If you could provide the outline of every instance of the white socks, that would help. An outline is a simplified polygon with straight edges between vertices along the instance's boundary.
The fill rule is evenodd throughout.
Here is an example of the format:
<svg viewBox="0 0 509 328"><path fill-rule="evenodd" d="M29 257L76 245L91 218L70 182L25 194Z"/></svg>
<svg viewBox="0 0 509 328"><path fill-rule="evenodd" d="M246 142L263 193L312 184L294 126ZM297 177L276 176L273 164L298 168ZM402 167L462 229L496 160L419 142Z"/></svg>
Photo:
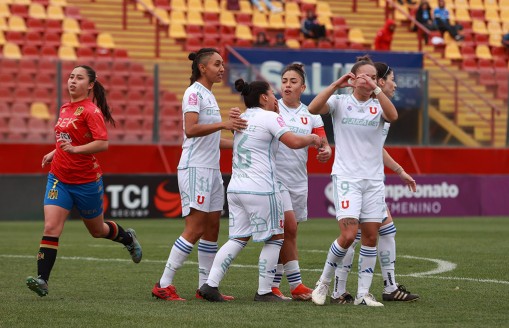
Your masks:
<svg viewBox="0 0 509 328"><path fill-rule="evenodd" d="M396 228L392 222L385 226L384 226L379 229L378 254L384 285L384 292L391 293L397 289L394 270L395 272L396 249L395 238L396 232Z"/></svg>
<svg viewBox="0 0 509 328"><path fill-rule="evenodd" d="M300 269L298 260L293 260L284 264L284 272L286 276L290 286L290 290L294 289L302 283Z"/></svg>
<svg viewBox="0 0 509 328"><path fill-rule="evenodd" d="M359 242L361 237L361 233L359 229L355 239L351 246L349 247L347 252L344 258L343 257L342 265L338 266L335 271L334 288L333 287L332 298L338 298L346 292L346 287L348 275L350 273L355 253L355 247Z"/></svg>
<svg viewBox="0 0 509 328"><path fill-rule="evenodd" d="M358 285L357 298L361 297L368 293L372 282L374 270L375 264L376 266L377 249L376 247L372 247L361 245L359 254L358 275Z"/></svg>
<svg viewBox="0 0 509 328"><path fill-rule="evenodd" d="M258 268L259 266L259 281L258 294L261 295L267 294L272 291L271 286L274 280L277 265L279 256L280 250L283 244L284 239L280 239L278 240L272 240L266 241L264 246L260 254Z"/></svg>
<svg viewBox="0 0 509 328"><path fill-rule="evenodd" d="M198 246L198 251L199 273L199 284L198 289L207 281L213 262L217 252L218 247L217 242L208 241L200 239Z"/></svg>
<svg viewBox="0 0 509 328"><path fill-rule="evenodd" d="M345 256L347 252L347 249L342 248L338 243L336 239L331 245L327 257L326 262L324 266L324 269L320 278L320 281L325 284L330 284L332 275L337 267L342 265L342 261Z"/></svg>
<svg viewBox="0 0 509 328"><path fill-rule="evenodd" d="M216 255L211 268L210 273L206 282L209 286L214 287L218 287L220 282L224 277L229 267L233 261L238 255L242 249L246 246L247 242L235 239L230 239L220 248Z"/></svg>
<svg viewBox="0 0 509 328"><path fill-rule="evenodd" d="M176 272L183 264L192 250L194 245L190 243L181 236L175 241L175 242L172 248L168 259L162 276L160 279L160 287L164 288L172 284L174 276Z"/></svg>
<svg viewBox="0 0 509 328"><path fill-rule="evenodd" d="M271 286L279 289L282 278L282 277L284 273L284 268L283 264L279 263L278 262L276 269L275 277Z"/></svg>

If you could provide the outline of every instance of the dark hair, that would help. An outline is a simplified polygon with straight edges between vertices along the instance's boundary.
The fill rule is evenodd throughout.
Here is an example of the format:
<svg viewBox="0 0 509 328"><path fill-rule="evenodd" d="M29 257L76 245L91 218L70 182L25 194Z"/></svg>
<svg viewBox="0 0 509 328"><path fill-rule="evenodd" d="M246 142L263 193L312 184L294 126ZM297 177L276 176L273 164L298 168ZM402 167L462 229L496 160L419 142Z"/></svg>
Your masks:
<svg viewBox="0 0 509 328"><path fill-rule="evenodd" d="M357 57L356 63L352 66L351 72L355 74L361 66L368 65L374 66L374 64L370 57L366 54L367 55Z"/></svg>
<svg viewBox="0 0 509 328"><path fill-rule="evenodd" d="M115 121L111 114L111 110L107 102L105 90L103 86L97 79L97 75L95 71L89 66L85 65L79 65L74 68L81 68L85 69L89 78L89 82L94 84L92 91L93 93L93 102L95 102L97 106L101 111L106 121L115 126Z"/></svg>
<svg viewBox="0 0 509 328"><path fill-rule="evenodd" d="M282 77L286 72L291 71L295 71L302 79L302 83L305 84L305 76L304 65L299 63L294 63L287 65L283 70L281 74Z"/></svg>
<svg viewBox="0 0 509 328"><path fill-rule="evenodd" d="M198 80L201 76L201 72L199 69L198 65L201 64L205 63L210 57L212 55L215 53L219 53L220 52L216 49L212 48L202 48L197 52L193 52L188 55L188 59L192 61L192 73L190 79L190 85L191 85Z"/></svg>
<svg viewBox="0 0 509 328"><path fill-rule="evenodd" d="M260 95L267 94L270 88L269 84L264 81L254 81L250 83L245 82L242 78L235 81L235 89L240 92L244 99L245 106L248 108L257 107L261 107L260 102Z"/></svg>
<svg viewBox="0 0 509 328"><path fill-rule="evenodd" d="M387 78L390 74L393 71L391 67L385 63L381 62L375 62L374 65L377 71L377 80L380 79L388 80L387 79Z"/></svg>

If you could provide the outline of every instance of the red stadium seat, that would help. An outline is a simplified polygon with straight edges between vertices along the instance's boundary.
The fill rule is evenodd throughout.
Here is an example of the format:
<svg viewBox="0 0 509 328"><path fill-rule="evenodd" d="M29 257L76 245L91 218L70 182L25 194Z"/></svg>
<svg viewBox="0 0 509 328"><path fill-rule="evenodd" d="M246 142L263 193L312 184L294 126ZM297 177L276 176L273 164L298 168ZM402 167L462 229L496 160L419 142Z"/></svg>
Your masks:
<svg viewBox="0 0 509 328"><path fill-rule="evenodd" d="M462 55L464 59L469 58L474 58L476 57L475 52L475 47L466 45L462 45L460 49Z"/></svg>
<svg viewBox="0 0 509 328"><path fill-rule="evenodd" d="M81 45L81 46L90 48L95 49L97 46L95 35L86 33L81 33L79 37L79 42Z"/></svg>
<svg viewBox="0 0 509 328"><path fill-rule="evenodd" d="M91 21L86 19L82 19L80 23L81 34L82 33L95 35L93 36L97 38L98 32L95 26L95 23Z"/></svg>
<svg viewBox="0 0 509 328"><path fill-rule="evenodd" d="M95 57L95 55L91 48L85 47L81 47L83 48L78 48L76 52L77 57L81 60L82 59L86 59L84 60L90 59L94 59Z"/></svg>
<svg viewBox="0 0 509 328"><path fill-rule="evenodd" d="M77 20L81 19L82 16L81 16L79 8L74 6L67 6L64 8L65 16L67 17L77 19Z"/></svg>
<svg viewBox="0 0 509 328"><path fill-rule="evenodd" d="M318 48L317 47L316 43L314 39L305 39L302 41L301 48L305 49L316 48Z"/></svg>
<svg viewBox="0 0 509 328"><path fill-rule="evenodd" d="M475 58L471 57L466 57L468 58L464 58L461 64L463 70L471 72L477 71L477 64Z"/></svg>
<svg viewBox="0 0 509 328"><path fill-rule="evenodd" d="M188 52L196 52L200 49L202 48L202 43L199 38L192 37L188 37L185 42L185 50Z"/></svg>
<svg viewBox="0 0 509 328"><path fill-rule="evenodd" d="M11 4L10 9L11 14L17 16L24 17L22 18L27 18L28 16L28 6L21 4Z"/></svg>
<svg viewBox="0 0 509 328"><path fill-rule="evenodd" d="M112 75L110 78L109 85L109 89L112 90L114 89L124 93L128 91L128 87L127 83L126 78L120 75Z"/></svg>
<svg viewBox="0 0 509 328"><path fill-rule="evenodd" d="M19 46L23 45L25 41L24 38L24 33L16 31L6 31L5 36L6 41L17 44Z"/></svg>
<svg viewBox="0 0 509 328"><path fill-rule="evenodd" d="M11 117L14 118L19 118L28 119L30 116L30 108L27 102L23 103L18 101L12 105L11 108Z"/></svg>
<svg viewBox="0 0 509 328"><path fill-rule="evenodd" d="M142 76L138 75L131 75L133 76L129 76L128 83L129 90L134 91L145 93L145 92L147 88L147 84Z"/></svg>
<svg viewBox="0 0 509 328"><path fill-rule="evenodd" d="M58 32L49 32L49 31L45 33L43 39L43 46L50 46L56 48L60 46L61 42L61 38Z"/></svg>
<svg viewBox="0 0 509 328"><path fill-rule="evenodd" d="M187 40L190 38L197 38L199 42L203 36L203 32L201 26L197 25L187 25L186 28Z"/></svg>
<svg viewBox="0 0 509 328"><path fill-rule="evenodd" d="M119 48L115 48L114 50L113 48L113 57L115 61L126 61L129 59L127 50Z"/></svg>
<svg viewBox="0 0 509 328"><path fill-rule="evenodd" d="M50 32L53 33L57 33L59 34L58 36L60 40L60 35L62 32L62 22L61 20L57 20L49 19L47 20L46 21L46 25L45 29L46 33Z"/></svg>
<svg viewBox="0 0 509 328"><path fill-rule="evenodd" d="M205 26L209 25L216 26L216 27L220 25L219 19L219 15L217 13L205 12L203 14L203 18Z"/></svg>
<svg viewBox="0 0 509 328"><path fill-rule="evenodd" d="M16 81L16 88L23 88L31 90L33 89L35 85L33 77L31 73L23 71L21 71L18 75Z"/></svg>
<svg viewBox="0 0 509 328"><path fill-rule="evenodd" d="M45 25L43 20L35 18L29 17L26 23L28 32L34 32L43 33L46 29Z"/></svg>
<svg viewBox="0 0 509 328"><path fill-rule="evenodd" d="M331 49L332 47L332 43L330 41L326 40L319 40L318 43L318 48L325 49Z"/></svg>
<svg viewBox="0 0 509 328"><path fill-rule="evenodd" d="M57 49L53 46L45 45L41 48L40 52L41 56L46 58L50 57L54 58L58 57Z"/></svg>
<svg viewBox="0 0 509 328"><path fill-rule="evenodd" d="M9 120L8 127L8 135L7 137L9 141L20 141L25 140L27 135L28 131L27 125L25 119L21 117L13 117Z"/></svg>
<svg viewBox="0 0 509 328"><path fill-rule="evenodd" d="M218 40L220 36L217 26L213 25L205 25L203 28L204 39L205 38L212 38Z"/></svg>

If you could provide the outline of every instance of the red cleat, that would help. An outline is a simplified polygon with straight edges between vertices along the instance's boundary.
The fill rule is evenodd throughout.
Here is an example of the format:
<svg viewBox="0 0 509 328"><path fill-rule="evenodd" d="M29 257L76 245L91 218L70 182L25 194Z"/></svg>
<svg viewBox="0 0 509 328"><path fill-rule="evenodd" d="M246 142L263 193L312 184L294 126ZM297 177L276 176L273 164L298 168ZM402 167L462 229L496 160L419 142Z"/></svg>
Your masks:
<svg viewBox="0 0 509 328"><path fill-rule="evenodd" d="M290 297L286 297L280 290L278 287L272 287L271 290L273 294L284 300L288 300L292 299Z"/></svg>
<svg viewBox="0 0 509 328"><path fill-rule="evenodd" d="M152 290L152 295L157 298L164 300L171 301L186 301L177 294L175 286L171 285L167 286L169 287L162 288L159 283L156 283Z"/></svg>
<svg viewBox="0 0 509 328"><path fill-rule="evenodd" d="M224 301L231 301L235 299L233 296L225 295L221 294L222 297ZM197 299L203 299L203 298L200 293L199 288L196 292L195 297Z"/></svg>
<svg viewBox="0 0 509 328"><path fill-rule="evenodd" d="M291 291L292 298L295 300L302 300L306 301L311 299L311 294L312 296L313 289L309 288L303 284L301 282L296 288Z"/></svg>

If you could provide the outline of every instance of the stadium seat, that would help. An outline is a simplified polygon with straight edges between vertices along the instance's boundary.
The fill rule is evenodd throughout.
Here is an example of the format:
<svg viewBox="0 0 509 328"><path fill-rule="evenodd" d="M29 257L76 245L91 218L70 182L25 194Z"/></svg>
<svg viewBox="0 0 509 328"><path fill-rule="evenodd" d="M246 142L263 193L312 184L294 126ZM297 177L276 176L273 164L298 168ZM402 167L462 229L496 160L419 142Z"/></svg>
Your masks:
<svg viewBox="0 0 509 328"><path fill-rule="evenodd" d="M284 23L286 29L300 29L301 24L300 21L299 17L296 15L294 15L286 14Z"/></svg>
<svg viewBox="0 0 509 328"><path fill-rule="evenodd" d="M444 53L444 57L447 59L454 60L460 60L463 58L461 54L460 50L457 43L453 42L446 44Z"/></svg>
<svg viewBox="0 0 509 328"><path fill-rule="evenodd" d="M184 47L187 52L196 52L202 48L202 43L200 39L196 37L187 37L185 41L185 45Z"/></svg>
<svg viewBox="0 0 509 328"><path fill-rule="evenodd" d="M299 40L295 39L286 39L286 45L291 49L300 49L300 44Z"/></svg>
<svg viewBox="0 0 509 328"><path fill-rule="evenodd" d="M235 18L235 17L232 12L228 11L222 11L221 14L220 12L219 21L222 26L235 27L237 24Z"/></svg>
<svg viewBox="0 0 509 328"><path fill-rule="evenodd" d="M45 120L38 118L34 118L32 117L28 119L27 126L27 140L35 142L46 142L50 141L54 133L47 120Z"/></svg>
<svg viewBox="0 0 509 328"><path fill-rule="evenodd" d="M462 45L460 49L461 51L462 56L464 59L469 58L474 58L476 57L475 52L475 47L466 45Z"/></svg>
<svg viewBox="0 0 509 328"><path fill-rule="evenodd" d="M19 46L23 45L25 41L24 38L24 33L15 31L7 31L5 34L6 43L7 42L9 42L17 44Z"/></svg>
<svg viewBox="0 0 509 328"><path fill-rule="evenodd" d="M187 37L186 30L185 32L184 24L180 23L174 23L172 22L169 26L169 37L175 39L186 39Z"/></svg>
<svg viewBox="0 0 509 328"><path fill-rule="evenodd" d="M50 0L50 5L64 7L68 6L67 5L67 1L65 0Z"/></svg>
<svg viewBox="0 0 509 328"><path fill-rule="evenodd" d="M317 47L316 43L314 39L304 39L301 44L301 48L304 49L308 49L315 48Z"/></svg>
<svg viewBox="0 0 509 328"><path fill-rule="evenodd" d="M61 41L60 41L62 46L66 46L70 47L79 48L80 46L80 42L79 44L78 38L76 34L71 32L64 32L61 37Z"/></svg>
<svg viewBox="0 0 509 328"><path fill-rule="evenodd" d="M39 19L46 19L47 17L45 8L41 4L37 3L31 3L29 7L28 16L32 18Z"/></svg>
<svg viewBox="0 0 509 328"><path fill-rule="evenodd" d="M486 45L478 45L476 48L476 57L479 59L487 59L491 61L493 59L490 51L488 46Z"/></svg>
<svg viewBox="0 0 509 328"><path fill-rule="evenodd" d="M488 30L487 30L485 22L480 20L473 20L472 23L472 29L473 33L478 34L488 34Z"/></svg>
<svg viewBox="0 0 509 328"><path fill-rule="evenodd" d="M41 33L36 31L33 31L29 29L25 35L25 39L24 42L25 44L33 46L38 47L42 46L43 42L42 38L41 37Z"/></svg>
<svg viewBox="0 0 509 328"><path fill-rule="evenodd" d="M484 7L486 11L495 9L496 10L498 11L499 7L498 5L498 1L496 0L485 0L484 3Z"/></svg>
<svg viewBox="0 0 509 328"><path fill-rule="evenodd" d="M21 18L26 19L28 16L28 3L27 5L23 4L14 3L10 5L10 10L11 14Z"/></svg>
<svg viewBox="0 0 509 328"><path fill-rule="evenodd" d="M60 21L64 20L65 16L61 6L50 4L47 9L46 11L47 15L47 19L56 20Z"/></svg>
<svg viewBox="0 0 509 328"><path fill-rule="evenodd" d="M8 127L8 138L10 141L19 140L23 140L25 139L28 132L27 125L24 118L20 117L13 117L9 120Z"/></svg>
<svg viewBox="0 0 509 328"><path fill-rule="evenodd" d="M51 57L49 58L57 57L58 55L57 48L53 46L45 45L44 44L41 48L40 53L42 57L46 58Z"/></svg>
<svg viewBox="0 0 509 328"><path fill-rule="evenodd" d="M203 30L204 38L208 38L219 39L220 35L216 26L212 25L205 25L203 28Z"/></svg>
<svg viewBox="0 0 509 328"><path fill-rule="evenodd" d="M204 12L207 13L213 13L218 14L220 13L220 9L217 0L205 0L204 3ZM206 22L206 19L205 20Z"/></svg>
<svg viewBox="0 0 509 328"><path fill-rule="evenodd" d="M81 33L81 29L76 19L72 18L65 17L62 23L62 28L63 32L68 32L72 33L79 34Z"/></svg>
<svg viewBox="0 0 509 328"><path fill-rule="evenodd" d="M456 21L461 22L471 22L472 20L472 18L467 8L460 7L462 8L457 8L455 12L455 17ZM475 19L474 21L476 21Z"/></svg>
<svg viewBox="0 0 509 328"><path fill-rule="evenodd" d="M30 116L35 118L42 119L49 119L51 118L48 107L44 102L34 102L31 104L30 111Z"/></svg>
<svg viewBox="0 0 509 328"><path fill-rule="evenodd" d="M358 28L353 28L349 30L348 35L348 40L351 42L361 44L366 44L366 41L363 34L362 30Z"/></svg>
<svg viewBox="0 0 509 328"><path fill-rule="evenodd" d="M16 79L16 88L24 88L29 90L33 90L35 85L34 80L32 74L24 71L21 71L18 75Z"/></svg>
<svg viewBox="0 0 509 328"><path fill-rule="evenodd" d="M202 2L202 0L188 0L187 2L188 10L189 12L193 12L202 13L204 10Z"/></svg>
<svg viewBox="0 0 509 328"><path fill-rule="evenodd" d="M187 14L187 20L186 24L196 25L203 26L204 24L203 17L202 19L202 14L203 13L199 12L192 11Z"/></svg>
<svg viewBox="0 0 509 328"><path fill-rule="evenodd" d="M185 0L172 0L171 3L172 12L177 11L184 12L188 12L188 7Z"/></svg>
<svg viewBox="0 0 509 328"><path fill-rule="evenodd" d="M95 26L95 23L91 21L86 19L82 19L80 22L80 28L82 32L83 33L87 34L91 34L95 37L97 36L98 32Z"/></svg>
<svg viewBox="0 0 509 328"><path fill-rule="evenodd" d="M212 26L216 26L216 27L220 25L219 16L219 14L214 12L208 12L206 10L203 14L203 17L205 26L211 25Z"/></svg>
<svg viewBox="0 0 509 328"><path fill-rule="evenodd" d="M186 29L186 33L189 39L190 38L197 38L201 40L203 37L203 33L202 28L200 25L196 25L188 24L185 29Z"/></svg>
<svg viewBox="0 0 509 328"><path fill-rule="evenodd" d="M252 20L252 25L253 27L266 28L264 29L270 28L269 22L268 22L266 14L262 13L258 11L254 11L253 13Z"/></svg>
<svg viewBox="0 0 509 328"><path fill-rule="evenodd" d="M328 40L319 40L318 43L318 48L325 49L331 49L333 47L331 42Z"/></svg>
<svg viewBox="0 0 509 328"><path fill-rule="evenodd" d="M489 43L489 35L487 34L476 34L474 35L475 43L478 45L488 45Z"/></svg>
<svg viewBox="0 0 509 328"><path fill-rule="evenodd" d="M269 28L274 29L284 29L286 26L285 22L283 20L283 15L282 15L279 13L275 13L271 12L270 14L269 12L268 25L269 23Z"/></svg>
<svg viewBox="0 0 509 328"><path fill-rule="evenodd" d="M88 60L94 60L95 56L95 54L91 48L87 47L81 47L76 50L76 56L81 59Z"/></svg>
<svg viewBox="0 0 509 328"><path fill-rule="evenodd" d="M26 32L27 30L25 22L23 18L19 16L10 16L8 19L8 30L11 31L22 32Z"/></svg>
<svg viewBox="0 0 509 328"><path fill-rule="evenodd" d="M19 46L17 44L9 42L6 42L3 47L3 56L8 59L21 59L22 56L21 53Z"/></svg>
<svg viewBox="0 0 509 328"><path fill-rule="evenodd" d="M83 33L82 32L79 36L79 42L78 42L81 46L91 48L92 50L96 48L97 47L96 38L93 34Z"/></svg>
<svg viewBox="0 0 509 328"><path fill-rule="evenodd" d="M235 36L237 40L241 39L242 40L247 40L252 41L253 39L252 33L250 28L248 27L250 26L242 25L237 25L235 32Z"/></svg>
<svg viewBox="0 0 509 328"><path fill-rule="evenodd" d="M7 3L0 3L0 18L10 17L11 13Z"/></svg>
<svg viewBox="0 0 509 328"><path fill-rule="evenodd" d="M349 47L347 39L343 38L334 38L334 48L341 49L348 49Z"/></svg>
<svg viewBox="0 0 509 328"><path fill-rule="evenodd" d="M328 2L324 1L317 1L315 12L318 13L319 13L320 16L332 17L333 15L332 11Z"/></svg>
<svg viewBox="0 0 509 328"><path fill-rule="evenodd" d="M77 60L77 56L75 51L73 47L65 46L63 45L59 47L58 53L58 57L62 60L72 61L76 61Z"/></svg>
<svg viewBox="0 0 509 328"><path fill-rule="evenodd" d="M16 101L11 107L11 118L19 118L28 119L30 116L30 108L28 105L29 101L22 102Z"/></svg>
<svg viewBox="0 0 509 328"><path fill-rule="evenodd" d="M112 36L110 33L102 32L104 33L99 33L97 37L97 45L99 48L108 49L115 48L115 44Z"/></svg>

